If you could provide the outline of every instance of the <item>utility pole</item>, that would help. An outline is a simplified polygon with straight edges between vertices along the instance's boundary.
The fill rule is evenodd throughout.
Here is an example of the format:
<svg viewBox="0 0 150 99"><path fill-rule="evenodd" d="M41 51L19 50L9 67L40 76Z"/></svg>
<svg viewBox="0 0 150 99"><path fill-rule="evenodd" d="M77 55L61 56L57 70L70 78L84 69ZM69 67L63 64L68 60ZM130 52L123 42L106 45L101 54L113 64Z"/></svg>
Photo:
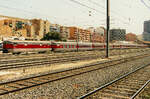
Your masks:
<svg viewBox="0 0 150 99"><path fill-rule="evenodd" d="M107 19L106 23L107 21L107 27L106 40L106 58L109 58L109 35L110 21L110 0L107 0L107 5L106 3L107 9L106 8L107 14L106 12L107 16L106 14L106 21Z"/></svg>

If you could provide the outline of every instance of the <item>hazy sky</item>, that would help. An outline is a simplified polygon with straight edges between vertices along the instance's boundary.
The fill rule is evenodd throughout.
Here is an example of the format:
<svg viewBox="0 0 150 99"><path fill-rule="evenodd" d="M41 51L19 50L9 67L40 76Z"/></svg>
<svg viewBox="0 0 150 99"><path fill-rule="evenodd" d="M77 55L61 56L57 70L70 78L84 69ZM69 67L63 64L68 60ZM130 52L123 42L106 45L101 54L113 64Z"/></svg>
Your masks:
<svg viewBox="0 0 150 99"><path fill-rule="evenodd" d="M3 15L19 17L24 18L40 18L49 20L51 23L64 25L69 26L77 26L85 28L91 26L97 27L100 26L104 26L105 28L106 22L106 8L105 10L106 4L106 0L73 0L79 2L89 7L91 8L88 8L75 3L70 0L0 0L0 14ZM144 5L141 1L142 0L110 0L111 12L111 28L123 28L127 30L127 32L132 32L137 34L141 34L143 31L143 22L146 20L150 20L150 0L144 0L144 1L149 8ZM89 11L91 11L91 16L89 16Z"/></svg>

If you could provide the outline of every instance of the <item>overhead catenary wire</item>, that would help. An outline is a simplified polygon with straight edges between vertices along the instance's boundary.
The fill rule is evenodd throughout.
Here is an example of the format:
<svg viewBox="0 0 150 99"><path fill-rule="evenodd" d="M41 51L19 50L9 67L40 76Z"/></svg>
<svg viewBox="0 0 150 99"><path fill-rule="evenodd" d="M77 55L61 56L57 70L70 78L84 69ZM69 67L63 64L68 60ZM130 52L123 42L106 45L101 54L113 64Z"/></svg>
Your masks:
<svg viewBox="0 0 150 99"><path fill-rule="evenodd" d="M76 0L68 0L70 1L77 4L81 6L92 10L100 14L105 15L105 12L103 12L99 10L98 10L95 8L89 6L80 2ZM91 12L91 11L90 10L90 12Z"/></svg>
<svg viewBox="0 0 150 99"><path fill-rule="evenodd" d="M59 21L57 20L58 18L57 17L51 16L44 14L36 12L29 11L24 9L20 9L13 7L6 6L4 5L0 5L0 7L13 10L18 11L24 12L29 14L32 15L36 16L36 15L40 16L39 15L43 17L43 16L46 17L52 18L52 17L56 20ZM77 1L78 0L69 0L75 3L80 5L81 6L85 7L89 9L94 10L94 11L103 15L105 15L105 12L99 10L95 8L91 7L87 5ZM126 23L122 21L123 20L117 19L115 19L123 22L121 23ZM67 20L69 19L64 19ZM9 1L10 0L8 0L8 1ZM97 15L97 14L96 13L96 15Z"/></svg>
<svg viewBox="0 0 150 99"><path fill-rule="evenodd" d="M58 20L58 18L54 16L49 16L41 13L29 11L28 10L20 9L14 7L10 7L5 5L0 5L0 8L10 9L9 10L11 9L12 10L18 11L16 12L20 11L18 12L23 12L27 13L31 15L35 15L33 17L37 15L40 16L38 15L42 16L45 16L51 18L55 18L53 19ZM23 19L23 18L14 17L4 16L6 15L1 15L0 17L14 18ZM54 21L55 24L58 24L56 23L58 22ZM63 20L67 20L69 19L65 19ZM26 18L25 20L27 20ZM29 19L28 18L28 20L29 20Z"/></svg>
<svg viewBox="0 0 150 99"><path fill-rule="evenodd" d="M3 5L0 5L1 8L12 9L18 11L26 12L27 13L33 15L33 12L35 15L35 12L28 11L23 9L20 9L16 8ZM36 14L38 14L37 12Z"/></svg>
<svg viewBox="0 0 150 99"><path fill-rule="evenodd" d="M140 0L149 10L150 8L150 6L147 5L144 1L145 0ZM149 1L150 1L150 0L149 0Z"/></svg>
<svg viewBox="0 0 150 99"><path fill-rule="evenodd" d="M115 11L112 10L112 14L114 14L116 16L116 19L117 17L120 19L117 19L117 21L119 21L122 22L123 24L128 25L129 23L125 22L124 20L129 20L130 18L127 18L128 17L122 16L122 15L119 15L119 13ZM91 0L87 0L95 5L104 9L106 9L103 5L101 5L96 2L95 2ZM120 18L119 17L120 17ZM122 19L121 19L122 18Z"/></svg>
<svg viewBox="0 0 150 99"><path fill-rule="evenodd" d="M102 14L104 14L106 13L99 10L95 9L97 8L93 8L89 6L87 6L87 5L75 0L69 0L75 3L81 5L79 6L83 6L87 8L91 9ZM125 21L121 19L117 19L120 21L124 24L125 23L127 22L123 22Z"/></svg>
<svg viewBox="0 0 150 99"><path fill-rule="evenodd" d="M98 3L91 0L87 0L97 6L102 8L105 9L107 8L102 5L98 4ZM127 19L127 17L119 15L119 13L113 10L112 9L112 13L114 13L114 14Z"/></svg>
<svg viewBox="0 0 150 99"><path fill-rule="evenodd" d="M80 5L81 6L83 6L90 9L102 14L105 15L105 12L103 12L94 8L91 7L86 5L87 4L84 4L75 0L70 0L70 1Z"/></svg>
<svg viewBox="0 0 150 99"><path fill-rule="evenodd" d="M57 17L45 15L37 12L28 11L23 9L19 9L14 7L10 7L5 5L0 5L1 8L11 9L12 10L19 11L27 13L31 15L34 15L34 18L37 14L39 17L39 15L43 17L44 16L52 18L52 17L56 19L54 20L58 20L58 18ZM93 10L97 10L95 9L93 8ZM67 20L69 19L64 19ZM10 0L6 0L8 1ZM91 7L91 9L92 9L92 8ZM99 12L100 12L100 11L99 10ZM55 21L55 23L56 23L56 22Z"/></svg>
<svg viewBox="0 0 150 99"><path fill-rule="evenodd" d="M38 12L32 12L32 11L24 10L24 9L19 9L14 7L10 7L5 5L0 5L0 8L5 8L5 9L9 9L10 10L11 9L11 10L14 10L17 11L17 12L20 11L21 12L27 13L33 16L33 17L36 17L36 16L42 16L43 17L43 16L49 17L49 18L53 18L54 20L58 20L58 18L54 16L45 15L46 14L38 13ZM0 16L0 17L4 17L4 16ZM34 15L34 16L33 15ZM67 20L68 20L68 19ZM55 23L56 23L56 22Z"/></svg>

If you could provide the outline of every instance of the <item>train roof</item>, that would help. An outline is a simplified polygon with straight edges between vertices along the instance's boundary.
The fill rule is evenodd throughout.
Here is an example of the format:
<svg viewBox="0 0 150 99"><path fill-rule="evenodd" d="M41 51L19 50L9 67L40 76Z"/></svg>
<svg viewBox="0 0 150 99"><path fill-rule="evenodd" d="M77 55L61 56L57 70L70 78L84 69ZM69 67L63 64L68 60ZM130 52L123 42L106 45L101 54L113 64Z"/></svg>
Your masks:
<svg viewBox="0 0 150 99"><path fill-rule="evenodd" d="M77 44L77 42L55 42L53 43L62 44ZM85 42L78 42L78 44L80 44L83 45L81 44L87 45L91 45L93 43Z"/></svg>
<svg viewBox="0 0 150 99"><path fill-rule="evenodd" d="M7 40L3 42L7 42L18 43L51 43L51 41L26 41L14 40Z"/></svg>
<svg viewBox="0 0 150 99"><path fill-rule="evenodd" d="M53 43L62 44L76 44L78 42L55 42Z"/></svg>

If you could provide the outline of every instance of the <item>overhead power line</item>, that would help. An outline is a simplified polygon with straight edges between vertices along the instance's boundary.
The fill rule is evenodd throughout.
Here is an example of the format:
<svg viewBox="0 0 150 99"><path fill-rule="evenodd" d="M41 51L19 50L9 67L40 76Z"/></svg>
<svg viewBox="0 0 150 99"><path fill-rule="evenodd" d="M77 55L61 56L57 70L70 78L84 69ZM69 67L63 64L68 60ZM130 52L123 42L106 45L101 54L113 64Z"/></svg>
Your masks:
<svg viewBox="0 0 150 99"><path fill-rule="evenodd" d="M41 15L38 13L29 11L22 9L15 8L13 7L9 7L4 5L0 5L1 8L12 9L18 11L20 11L28 13L34 15L32 14Z"/></svg>
<svg viewBox="0 0 150 99"><path fill-rule="evenodd" d="M128 25L127 21L124 21L130 19L124 16L120 15L119 14L119 13L115 11L112 10L112 14L114 14L117 19L115 20L117 20L126 25L127 23ZM106 7L98 3L93 1L94 0L87 0L93 4L106 10ZM119 18L117 18L117 17L118 17Z"/></svg>
<svg viewBox="0 0 150 99"><path fill-rule="evenodd" d="M4 9L14 10L18 12L19 10L19 12L23 12L36 16L36 15L40 16L44 17L42 16L47 17L57 19L59 19L57 17L53 16L46 15L41 13L29 11L28 10L20 9L16 8L3 5L0 5L0 8L6 8ZM4 17L5 16L0 16L0 17Z"/></svg>
<svg viewBox="0 0 150 99"><path fill-rule="evenodd" d="M82 3L75 0L70 0L70 1L75 3L79 5L93 10L100 13L105 15L105 13L100 11L101 10L98 10L94 8L90 7L85 4ZM124 24L126 23L127 24L127 22L125 22L124 18L123 20L121 19L117 19ZM98 3L98 5L99 5L99 4ZM104 6L104 8L105 8L105 7ZM127 19L127 18L126 17L126 19Z"/></svg>
<svg viewBox="0 0 150 99"><path fill-rule="evenodd" d="M98 4L98 3L91 0L87 0L97 6L102 8L105 9L107 9L102 5ZM119 13L117 12L112 10L112 14L113 12L117 17L117 15L126 19L129 19L127 17L119 15Z"/></svg>
<svg viewBox="0 0 150 99"><path fill-rule="evenodd" d="M104 6L97 3L91 0L87 0L90 2L104 9L106 9Z"/></svg>
<svg viewBox="0 0 150 99"><path fill-rule="evenodd" d="M104 15L105 15L105 12L103 12L94 8L93 8L82 3L75 0L70 0L70 1L80 5L81 6L88 8L95 11L100 13Z"/></svg>
<svg viewBox="0 0 150 99"><path fill-rule="evenodd" d="M144 1L145 0L140 0L149 10L150 8L150 6L147 5ZM149 0L149 1L150 1L150 0Z"/></svg>

